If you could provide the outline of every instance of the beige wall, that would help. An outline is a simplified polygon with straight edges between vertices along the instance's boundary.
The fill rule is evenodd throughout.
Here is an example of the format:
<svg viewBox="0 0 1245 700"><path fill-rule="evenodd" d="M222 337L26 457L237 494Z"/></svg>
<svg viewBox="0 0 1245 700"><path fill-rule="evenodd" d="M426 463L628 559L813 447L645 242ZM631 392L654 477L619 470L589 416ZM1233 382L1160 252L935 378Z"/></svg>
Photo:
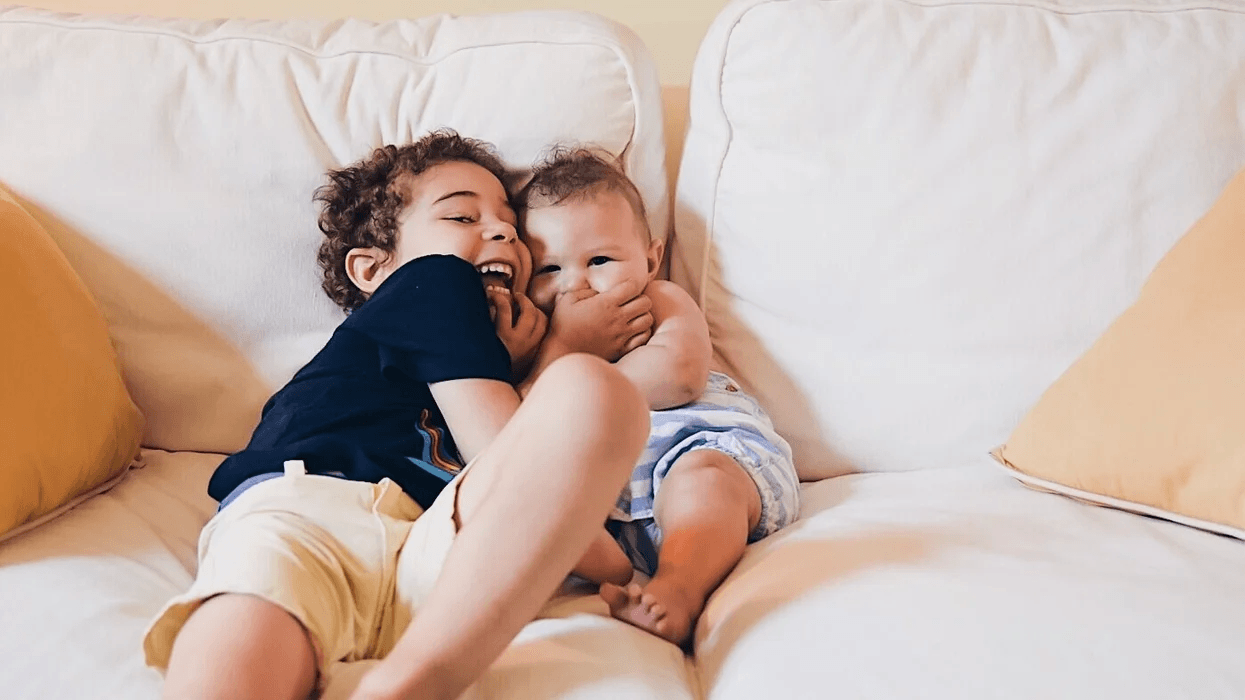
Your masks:
<svg viewBox="0 0 1245 700"><path fill-rule="evenodd" d="M471 14L529 9L573 9L593 11L627 25L636 32L650 49L658 66L663 84L674 86L686 85L696 49L710 22L727 0L355 0L76 0L27 0L26 4L68 12L114 12L197 18L232 17L252 17L275 18L304 17L330 18L351 15L380 20L398 17L413 17L444 12Z"/></svg>

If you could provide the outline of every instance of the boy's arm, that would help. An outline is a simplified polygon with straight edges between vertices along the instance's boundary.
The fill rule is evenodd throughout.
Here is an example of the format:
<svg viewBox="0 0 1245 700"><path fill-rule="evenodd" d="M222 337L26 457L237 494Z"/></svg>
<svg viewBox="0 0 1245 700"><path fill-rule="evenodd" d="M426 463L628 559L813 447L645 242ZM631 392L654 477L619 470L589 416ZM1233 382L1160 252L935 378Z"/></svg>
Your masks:
<svg viewBox="0 0 1245 700"><path fill-rule="evenodd" d="M490 312L503 304L491 301L473 264L451 255L430 255L410 261L394 272L365 303L342 323L378 343L381 374L427 384L462 457L469 460L481 452L516 411L519 399L510 383L514 348L537 345L529 336L539 336L544 330L544 316L529 302L515 319L508 299L504 305L506 312L490 319Z"/></svg>
<svg viewBox="0 0 1245 700"><path fill-rule="evenodd" d="M506 382L492 379L466 378L443 381L429 384L430 391L443 416L460 454L464 461L468 462L479 454L496 436L513 415L519 406L520 398L514 387Z"/></svg>
<svg viewBox="0 0 1245 700"><path fill-rule="evenodd" d="M616 366L639 388L653 410L660 410L685 404L698 398L703 392L707 382L712 349L706 319L696 303L681 287L669 281L653 280L644 292L652 300L653 334L647 343L633 350L617 361Z"/></svg>
<svg viewBox="0 0 1245 700"><path fill-rule="evenodd" d="M443 416L462 458L469 461L481 452L496 436L518 408L520 397L511 384L487 378L462 378L429 384L429 389ZM503 287L486 290L493 322L497 335L510 354L512 366L520 371L530 364L546 328L547 321L543 313L522 293L512 294Z"/></svg>

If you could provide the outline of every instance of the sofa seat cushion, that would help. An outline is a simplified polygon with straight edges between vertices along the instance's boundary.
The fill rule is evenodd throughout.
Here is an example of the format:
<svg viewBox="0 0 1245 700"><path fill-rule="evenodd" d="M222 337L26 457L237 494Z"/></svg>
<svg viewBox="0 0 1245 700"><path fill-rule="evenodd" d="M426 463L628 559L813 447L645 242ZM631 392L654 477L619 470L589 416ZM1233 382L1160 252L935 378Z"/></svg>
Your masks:
<svg viewBox="0 0 1245 700"><path fill-rule="evenodd" d="M759 697L876 699L923 698L1042 700L1095 700L1103 698L1233 700L1245 690L1245 596L1245 547L1237 540L1029 490L982 459L956 468L840 477L805 487L802 521L754 547L709 604L696 634L698 667L707 699L740 700Z"/></svg>
<svg viewBox="0 0 1245 700"><path fill-rule="evenodd" d="M49 235L4 188L0 187L0 329L4 339L0 344L0 539L22 526L31 527L118 480L137 454L143 421L123 382L105 317L88 290Z"/></svg>
<svg viewBox="0 0 1245 700"><path fill-rule="evenodd" d="M148 623L168 599L188 588L195 572L198 534L217 506L206 494L206 483L222 456L144 450L143 466L112 490L94 498L64 516L8 541L0 551L0 588L11 603L0 610L5 632L0 637L0 686L10 698L87 698L143 700L160 698L160 674L144 665L140 640ZM599 700L693 700L697 697L691 665L678 648L609 617L603 601L569 591L548 605L541 618L531 624L462 700L535 700L566 697L568 693ZM358 679L374 661L335 665L324 700L346 700Z"/></svg>

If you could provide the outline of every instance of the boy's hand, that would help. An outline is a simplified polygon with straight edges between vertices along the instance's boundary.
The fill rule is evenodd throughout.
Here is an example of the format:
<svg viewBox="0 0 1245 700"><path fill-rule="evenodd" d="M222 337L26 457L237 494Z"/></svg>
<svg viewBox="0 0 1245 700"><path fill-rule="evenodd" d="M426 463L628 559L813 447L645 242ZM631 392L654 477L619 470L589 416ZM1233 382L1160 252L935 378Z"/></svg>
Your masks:
<svg viewBox="0 0 1245 700"><path fill-rule="evenodd" d="M613 362L647 342L651 336L654 319L651 313L652 301L642 294L643 288L635 281L627 281L603 293L587 290L566 293L557 299L550 323L549 334L568 352L586 352Z"/></svg>
<svg viewBox="0 0 1245 700"><path fill-rule="evenodd" d="M535 357L548 325L546 317L527 296L521 293L512 294L507 288L490 286L486 290L490 305L490 313L493 319L497 333L511 356L513 373L518 377L526 375Z"/></svg>

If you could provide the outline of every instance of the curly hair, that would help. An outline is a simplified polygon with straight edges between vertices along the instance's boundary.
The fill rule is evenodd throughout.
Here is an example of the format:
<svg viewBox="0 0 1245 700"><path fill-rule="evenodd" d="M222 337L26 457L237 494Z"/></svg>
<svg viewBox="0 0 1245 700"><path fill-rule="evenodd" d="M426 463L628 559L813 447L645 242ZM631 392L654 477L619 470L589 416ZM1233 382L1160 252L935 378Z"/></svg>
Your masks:
<svg viewBox="0 0 1245 700"><path fill-rule="evenodd" d="M629 203L647 238L651 238L645 207L639 190L627 176L616 158L601 149L585 147L557 146L552 149L534 169L532 177L515 198L521 209L531 209L555 206L574 198L584 198L607 192L619 194Z"/></svg>
<svg viewBox="0 0 1245 700"><path fill-rule="evenodd" d="M455 161L472 162L488 170L505 185L510 174L490 143L464 137L449 129L441 129L429 133L415 142L401 146L387 145L377 148L367 157L349 166L327 172L329 183L315 190L314 199L322 205L317 224L325 237L318 250L317 259L323 274L322 288L333 301L349 313L359 306L368 298L349 278L345 262L350 249L373 247L392 255L398 243L398 219L410 202L410 180L439 164Z"/></svg>

